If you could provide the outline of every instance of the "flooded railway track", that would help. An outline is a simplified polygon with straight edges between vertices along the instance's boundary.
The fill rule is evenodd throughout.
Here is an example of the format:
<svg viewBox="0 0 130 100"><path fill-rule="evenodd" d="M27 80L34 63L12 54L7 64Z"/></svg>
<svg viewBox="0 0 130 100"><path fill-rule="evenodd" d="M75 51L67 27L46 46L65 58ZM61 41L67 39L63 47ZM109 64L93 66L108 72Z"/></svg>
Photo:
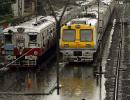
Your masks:
<svg viewBox="0 0 130 100"><path fill-rule="evenodd" d="M130 13L128 13L128 9L130 8L129 4L123 4L125 5L120 5L120 9L122 9L122 13L118 16L120 20L119 21L121 22L116 24L116 28L114 33L112 47L111 45L110 53L108 59L109 59L106 68L106 72L105 76L107 79L106 84L105 82L106 88L106 100L128 100L130 99L128 90L129 91L130 89L128 88L129 86L129 78L130 80L129 73L129 60L130 62L129 55L129 43L130 45L129 38L130 40L129 35L129 20L126 20Z"/></svg>

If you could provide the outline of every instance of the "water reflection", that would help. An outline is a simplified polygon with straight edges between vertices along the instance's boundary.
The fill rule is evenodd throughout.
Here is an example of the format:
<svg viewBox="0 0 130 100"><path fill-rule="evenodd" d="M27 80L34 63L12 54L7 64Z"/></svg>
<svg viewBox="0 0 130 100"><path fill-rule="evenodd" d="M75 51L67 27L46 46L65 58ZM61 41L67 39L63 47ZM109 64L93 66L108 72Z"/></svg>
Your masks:
<svg viewBox="0 0 130 100"><path fill-rule="evenodd" d="M17 92L15 91L20 92L43 92L48 93L51 88L52 87L53 87L56 81L56 73L54 68L49 69L48 67L47 69L43 69L45 70L39 72L35 71L21 70L17 70L5 73L4 74L0 76L0 82L1 86L0 88L0 92Z"/></svg>
<svg viewBox="0 0 130 100"><path fill-rule="evenodd" d="M92 66L88 66L85 64L83 64L78 65L68 65L60 69L60 83L62 86L62 88L60 90L60 96L57 95L57 91L55 89L54 93L50 94L51 95L35 96L19 96L21 99L22 100L79 100L83 99L90 100L99 100L99 88L96 84L96 79L93 75L94 68ZM56 66L49 66L40 71L23 70L19 70L11 71L7 73L0 76L0 85L1 83L0 91L3 92L3 91L10 92L8 91L15 92L29 92L38 93L36 92L43 93L48 93L56 84ZM14 96L10 96L11 99L9 100L17 100L18 96ZM7 95L6 97L3 98L7 98ZM2 99L5 100L7 99Z"/></svg>
<svg viewBox="0 0 130 100"><path fill-rule="evenodd" d="M98 100L99 96L98 93L99 91L97 87L96 86L96 80L94 76L93 75L93 67L91 66L89 67L85 65L68 65L70 66L65 66L64 70L61 71L61 75L59 76L61 76L60 80L63 87L62 86L61 93L61 100L79 100L83 99L90 100Z"/></svg>

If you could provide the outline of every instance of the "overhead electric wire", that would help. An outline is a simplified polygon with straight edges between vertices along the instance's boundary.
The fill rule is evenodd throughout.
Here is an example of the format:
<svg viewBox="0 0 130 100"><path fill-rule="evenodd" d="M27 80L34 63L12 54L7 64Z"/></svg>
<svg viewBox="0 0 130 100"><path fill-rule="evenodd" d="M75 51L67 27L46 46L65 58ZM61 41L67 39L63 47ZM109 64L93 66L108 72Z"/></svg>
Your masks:
<svg viewBox="0 0 130 100"><path fill-rule="evenodd" d="M18 58L9 63L4 67L0 68L0 71L7 70L9 69L8 65L9 66L23 57L34 49L33 47L32 49L31 49Z"/></svg>

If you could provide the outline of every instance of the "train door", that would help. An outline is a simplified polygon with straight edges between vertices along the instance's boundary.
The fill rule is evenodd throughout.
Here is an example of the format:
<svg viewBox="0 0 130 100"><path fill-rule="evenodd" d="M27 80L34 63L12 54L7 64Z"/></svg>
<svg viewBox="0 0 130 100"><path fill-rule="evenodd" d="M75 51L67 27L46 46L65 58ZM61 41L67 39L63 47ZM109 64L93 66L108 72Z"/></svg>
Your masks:
<svg viewBox="0 0 130 100"><path fill-rule="evenodd" d="M4 33L4 46L5 58L6 60L10 61L14 58L12 58L14 53L13 51L14 49L14 45L12 43L13 39L12 41L13 37L12 32L7 32L9 33Z"/></svg>
<svg viewBox="0 0 130 100"><path fill-rule="evenodd" d="M3 37L4 39L3 35L0 35L0 56L2 53L2 47L4 43Z"/></svg>
<svg viewBox="0 0 130 100"><path fill-rule="evenodd" d="M44 48L45 48L45 44L44 39L45 35L44 37L44 32L41 32L41 47Z"/></svg>
<svg viewBox="0 0 130 100"><path fill-rule="evenodd" d="M42 33L42 40L43 38L42 44L45 51L47 51L47 28L43 30Z"/></svg>
<svg viewBox="0 0 130 100"><path fill-rule="evenodd" d="M12 44L12 35L10 34L4 34L4 38L5 44Z"/></svg>
<svg viewBox="0 0 130 100"><path fill-rule="evenodd" d="M37 45L37 33L29 33L29 47L35 47L36 49Z"/></svg>
<svg viewBox="0 0 130 100"><path fill-rule="evenodd" d="M48 29L47 33L48 41L47 40L48 49L52 47L54 43L53 34L54 36L53 27L55 26L51 25L53 26L49 26Z"/></svg>

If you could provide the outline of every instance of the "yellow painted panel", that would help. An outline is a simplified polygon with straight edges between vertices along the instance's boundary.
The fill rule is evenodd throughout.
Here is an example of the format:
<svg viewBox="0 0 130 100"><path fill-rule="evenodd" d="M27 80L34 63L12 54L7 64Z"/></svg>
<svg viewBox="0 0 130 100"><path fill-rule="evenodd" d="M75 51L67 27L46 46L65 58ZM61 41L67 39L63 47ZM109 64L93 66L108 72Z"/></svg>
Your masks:
<svg viewBox="0 0 130 100"><path fill-rule="evenodd" d="M90 42L80 42L80 29L89 29L93 30L93 36L95 36L95 27L93 26L80 24L80 27L79 24L77 29L76 26L77 28L77 24L73 24L70 26L63 26L61 29L61 33L60 44L60 48L87 48L88 46L92 48L94 47L94 41ZM62 36L64 28L65 29L72 29L76 30L76 40L73 42L66 42L62 40Z"/></svg>

